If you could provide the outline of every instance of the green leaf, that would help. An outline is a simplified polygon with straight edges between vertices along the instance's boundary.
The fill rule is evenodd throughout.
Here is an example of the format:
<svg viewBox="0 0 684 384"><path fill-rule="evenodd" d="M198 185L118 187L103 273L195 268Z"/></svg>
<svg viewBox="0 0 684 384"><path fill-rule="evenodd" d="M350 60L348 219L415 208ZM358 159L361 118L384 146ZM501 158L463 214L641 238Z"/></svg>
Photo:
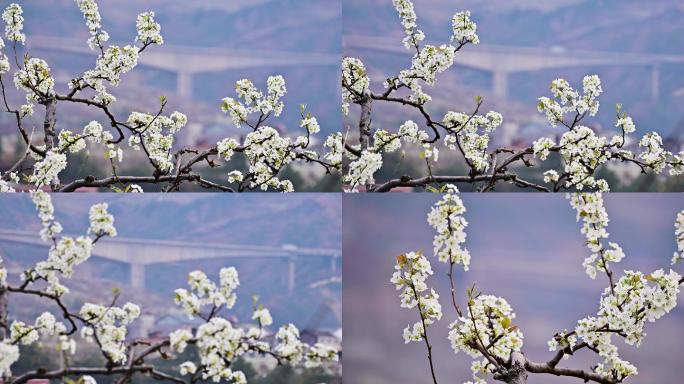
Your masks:
<svg viewBox="0 0 684 384"><path fill-rule="evenodd" d="M426 188L426 190L432 193L440 193L440 190L429 185Z"/></svg>

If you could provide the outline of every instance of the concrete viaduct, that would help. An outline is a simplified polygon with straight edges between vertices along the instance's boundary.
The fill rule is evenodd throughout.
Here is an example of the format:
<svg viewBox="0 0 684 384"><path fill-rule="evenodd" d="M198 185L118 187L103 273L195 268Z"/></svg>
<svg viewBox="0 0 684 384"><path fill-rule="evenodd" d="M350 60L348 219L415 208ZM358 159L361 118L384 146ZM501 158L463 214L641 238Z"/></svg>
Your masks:
<svg viewBox="0 0 684 384"><path fill-rule="evenodd" d="M260 67L316 66L337 66L340 62L339 56L334 54L299 52L267 51L244 49L220 48L204 48L168 45L148 47L139 59L139 65L145 66L174 73L177 77L177 93L181 96L188 98L192 97L193 83L193 76L200 73L213 72ZM42 36L32 36L27 42L27 49L32 50L43 50L69 53L96 57L96 52L89 49L85 39L61 38ZM110 45L125 45L130 43L110 43Z"/></svg>
<svg viewBox="0 0 684 384"><path fill-rule="evenodd" d="M570 50L559 50L539 48L486 45L477 45L458 52L455 57L455 64L488 72L492 74L492 90L494 95L501 98L506 98L508 91L508 77L514 73L536 71L554 68L609 66L633 66L651 68L651 81L650 90L651 96L654 100L658 100L660 89L660 68L662 64L677 63L684 63L684 55L665 55ZM344 52L360 49L407 55L409 51L404 48L400 41L394 38L361 36L357 35L345 35L343 39Z"/></svg>
<svg viewBox="0 0 684 384"><path fill-rule="evenodd" d="M287 288L291 293L296 286L296 266L299 261L308 258L330 258L330 271L334 274L338 274L338 264L342 255L342 250L322 248L301 248L290 245L284 245L280 247L256 246L213 243L197 243L177 241L166 241L132 238L117 237L101 239L93 248L92 256L126 264L130 266L130 282L132 286L143 289L145 285L145 267L157 264L212 259L245 258L278 259L286 262L288 267L287 282ZM18 244L47 247L51 245L42 241L36 232L0 229L0 241Z"/></svg>

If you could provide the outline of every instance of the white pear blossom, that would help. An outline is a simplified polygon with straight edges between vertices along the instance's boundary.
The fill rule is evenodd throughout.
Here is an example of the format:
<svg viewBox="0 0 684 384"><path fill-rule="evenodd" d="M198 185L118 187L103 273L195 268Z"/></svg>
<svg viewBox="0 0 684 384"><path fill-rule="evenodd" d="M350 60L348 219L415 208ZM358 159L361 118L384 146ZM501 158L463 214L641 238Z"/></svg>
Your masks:
<svg viewBox="0 0 684 384"><path fill-rule="evenodd" d="M341 169L342 164L343 148L343 143L342 136L341 132L335 132L327 137L323 147L328 151L324 155L324 159L328 161L333 167L337 169Z"/></svg>
<svg viewBox="0 0 684 384"><path fill-rule="evenodd" d="M320 132L320 127L316 118L312 116L308 116L302 120L299 126L305 128L310 134L314 134Z"/></svg>
<svg viewBox="0 0 684 384"><path fill-rule="evenodd" d="M350 189L354 190L361 185L374 183L373 175L382 167L382 155L365 150L364 150L359 158L350 163L348 174L344 176L344 181L350 185Z"/></svg>
<svg viewBox="0 0 684 384"><path fill-rule="evenodd" d="M127 123L137 131L141 132L139 136L132 136L129 140L129 146L135 150L140 150L140 145L143 144L151 160L161 172L167 173L174 169L174 164L173 157L171 150L175 140L174 135L187 124L187 116L175 110L171 115L167 116L160 115L156 116L144 113L136 112L131 113L128 118Z"/></svg>
<svg viewBox="0 0 684 384"><path fill-rule="evenodd" d="M258 321L260 325L264 326L268 326L272 324L273 320L270 313L268 309L264 308L260 308L256 310L255 310L253 314L252 319Z"/></svg>
<svg viewBox="0 0 684 384"><path fill-rule="evenodd" d="M162 45L164 41L161 35L161 25L154 20L155 12L148 12L142 13L137 16L136 24L137 34L136 41L137 41L143 44L153 44Z"/></svg>
<svg viewBox="0 0 684 384"><path fill-rule="evenodd" d="M503 298L491 295L479 295L469 300L467 316L462 316L450 324L450 330L448 338L455 353L462 351L475 359L481 359L481 365L473 365L473 379L478 380L477 374L481 371L492 374L494 368L475 346L479 344L481 348L486 349L489 354L504 360L508 359L512 351L520 351L523 345L523 333L516 327L512 326L512 321L516 316L508 302Z"/></svg>
<svg viewBox="0 0 684 384"><path fill-rule="evenodd" d="M83 75L83 84L78 84L81 86L86 85L93 88L97 94L94 98L94 101L106 105L110 104L117 99L108 92L105 81L114 86L118 86L121 80L121 76L134 68L138 62L139 51L137 47L129 45L122 47L112 45L107 47L97 60L95 68L87 71Z"/></svg>
<svg viewBox="0 0 684 384"><path fill-rule="evenodd" d="M397 263L395 266L395 271L390 281L400 293L401 307L410 309L417 308L421 316L421 321L405 328L403 335L405 343L413 341L419 341L425 338L425 330L423 325L428 326L441 319L442 312L438 294L426 284L427 278L433 274L431 264L421 252L410 252L397 257Z"/></svg>
<svg viewBox="0 0 684 384"><path fill-rule="evenodd" d="M14 83L17 89L22 90L26 92L26 99L29 104L40 101L54 94L54 80L51 75L49 65L44 60L33 57L25 60L24 67L17 71L14 75Z"/></svg>
<svg viewBox="0 0 684 384"><path fill-rule="evenodd" d="M344 57L342 61L342 110L345 115L349 113L349 103L364 95L366 95L370 86L370 81L363 63L360 59L349 57Z"/></svg>
<svg viewBox="0 0 684 384"><path fill-rule="evenodd" d="M479 44L479 38L477 34L477 25L470 18L470 11L463 11L455 14L452 18L452 24L453 34L450 40L462 43L466 43Z"/></svg>
<svg viewBox="0 0 684 384"><path fill-rule="evenodd" d="M99 203L101 204L96 204L90 207L89 213L90 221L90 226L87 233L99 236L106 235L112 237L117 235L116 229L114 226L114 216L108 213L108 203Z"/></svg>
<svg viewBox="0 0 684 384"><path fill-rule="evenodd" d="M571 205L577 213L577 221L582 220L582 225L581 232L586 238L586 243L588 248L592 253L589 257L585 258L583 265L588 275L594 280L597 270L602 271L607 267L609 261L618 262L622 257L618 245L617 249L611 245L616 256L611 261L606 258L607 247L603 244L603 239L607 239L609 235L607 231L607 227L609 220L607 213L604 207L602 194L598 193L577 193L568 195Z"/></svg>
<svg viewBox="0 0 684 384"><path fill-rule="evenodd" d="M189 361L185 362L180 365L180 374L184 376L189 374L191 375L196 373L197 369L196 365L193 362Z"/></svg>
<svg viewBox="0 0 684 384"><path fill-rule="evenodd" d="M0 341L0 376L4 376L11 375L10 367L17 361L18 361L20 356L19 347L11 342L8 338L4 340Z"/></svg>
<svg viewBox="0 0 684 384"><path fill-rule="evenodd" d="M443 124L450 130L450 134L445 137L444 142L446 147L452 150L458 150L460 141L460 147L463 151L467 160L472 164L473 168L480 172L486 171L489 167L488 156L486 152L490 138L489 134L502 124L503 118L501 114L495 111L488 112L485 116L477 115L468 115L458 112L450 111L445 114L443 120Z"/></svg>
<svg viewBox="0 0 684 384"><path fill-rule="evenodd" d="M306 355L305 367L310 368L316 367L321 365L324 363L334 361L336 362L339 361L339 352L333 347L321 343L317 343L310 347Z"/></svg>
<svg viewBox="0 0 684 384"><path fill-rule="evenodd" d="M170 345L173 350L179 353L183 353L188 345L188 341L192 339L193 337L192 333L186 329L180 329L173 332L169 335Z"/></svg>
<svg viewBox="0 0 684 384"><path fill-rule="evenodd" d="M642 153L639 154L639 158L643 160L647 164L652 167L656 173L660 173L665 168L667 157L671 154L662 148L662 139L659 134L654 131L643 136L639 143L639 148L644 148Z"/></svg>
<svg viewBox="0 0 684 384"><path fill-rule="evenodd" d="M617 120L616 127L620 127L625 133L633 133L636 129L635 125L631 117L627 116L622 116Z"/></svg>
<svg viewBox="0 0 684 384"><path fill-rule="evenodd" d="M26 37L23 31L23 22L24 20L22 7L15 3L11 3L5 10L2 15L2 18L5 23L5 37L10 41L14 41L24 45Z"/></svg>
<svg viewBox="0 0 684 384"><path fill-rule="evenodd" d="M451 185L447 185L447 191L439 201L433 205L427 217L428 224L435 229L436 233L433 240L434 253L440 262L459 264L463 265L464 270L468 271L471 257L468 250L462 246L466 239L465 229L468 224L467 220L462 215L467 211L458 195L457 189Z"/></svg>
<svg viewBox="0 0 684 384"><path fill-rule="evenodd" d="M109 36L107 32L102 29L101 22L101 18L98 6L95 0L75 0L77 5L81 11L86 22L86 25L89 31L90 35L88 42L89 47L94 50L95 49L102 46L103 43L109 40Z"/></svg>
<svg viewBox="0 0 684 384"><path fill-rule="evenodd" d="M58 176L67 166L67 160L65 155L55 150L52 150L47 152L45 156L42 160L35 163L33 169L33 173L29 176L29 181L39 187L49 185L54 182L59 182Z"/></svg>
<svg viewBox="0 0 684 384"><path fill-rule="evenodd" d="M16 192L15 188L12 185L12 183L17 184L19 183L19 178L16 172L13 172L4 174L0 173L0 193L11 193ZM7 180L3 179L6 178Z"/></svg>
<svg viewBox="0 0 684 384"><path fill-rule="evenodd" d="M88 342L94 342L96 337L104 354L115 363L119 364L123 364L127 361L127 357L125 341L128 332L127 328L140 314L140 308L136 305L131 303L127 303L122 307L107 307L90 303L86 303L81 307L79 314L89 326L82 328L81 336Z"/></svg>
<svg viewBox="0 0 684 384"><path fill-rule="evenodd" d="M235 170L228 173L228 182L231 183L238 183L243 181L244 180L244 176L242 172L237 170Z"/></svg>
<svg viewBox="0 0 684 384"><path fill-rule="evenodd" d="M217 147L218 155L224 159L224 160L229 161L232 157L234 153L234 149L238 147L239 143L235 140L231 138L225 138L217 143Z"/></svg>
<svg viewBox="0 0 684 384"><path fill-rule="evenodd" d="M273 350L275 352L291 364L297 364L303 359L306 353L306 345L300 341L299 337L300 335L299 331L295 325L290 323L280 327L275 336L275 344Z"/></svg>
<svg viewBox="0 0 684 384"><path fill-rule="evenodd" d="M674 254L672 258L671 264L674 265L681 261L684 257L684 209L678 213L678 214L674 224L675 228L675 235L677 246L677 250Z"/></svg>
<svg viewBox="0 0 684 384"><path fill-rule="evenodd" d="M544 182L549 183L553 182L554 183L558 181L559 180L559 176L557 172L554 170L548 170L544 172Z"/></svg>
<svg viewBox="0 0 684 384"><path fill-rule="evenodd" d="M534 156L543 161L547 158L550 152L550 149L556 145L554 141L549 138L543 137L533 142L533 147L532 145Z"/></svg>
<svg viewBox="0 0 684 384"><path fill-rule="evenodd" d="M393 0L393 5L399 14L406 36L403 40L404 45L408 49L416 45L426 37L423 32L417 28L417 17L415 12L413 3L409 0Z"/></svg>

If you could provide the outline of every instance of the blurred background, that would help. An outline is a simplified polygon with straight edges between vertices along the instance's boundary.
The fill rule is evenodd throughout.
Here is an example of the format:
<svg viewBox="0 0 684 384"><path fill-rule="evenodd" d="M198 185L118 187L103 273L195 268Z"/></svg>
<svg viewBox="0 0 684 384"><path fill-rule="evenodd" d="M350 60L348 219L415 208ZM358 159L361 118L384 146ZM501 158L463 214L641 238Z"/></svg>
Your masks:
<svg viewBox="0 0 684 384"><path fill-rule="evenodd" d="M109 90L119 99L110 109L122 121L132 110L156 114L161 94L168 98L167 113L178 110L188 115L189 123L178 135L177 147L190 146L203 149L226 137L240 138L247 134L246 128L237 129L220 108L222 98L234 95L234 83L241 78L250 78L259 89L266 89L267 76L278 74L284 75L288 91L283 114L267 123L286 135L294 137L303 132L300 126L300 104L306 104L308 111L318 118L321 128L315 143L319 147L327 135L340 130L339 58L341 53L341 3L337 0L202 0L190 2L168 0L132 1L98 0L103 27L110 35L110 44L131 44L136 36L135 21L139 13L152 10L161 26L164 45L151 47L144 52L137 67L122 77L121 86ZM94 66L97 55L87 47L88 32L82 14L73 0L56 0L48 2L31 1L20 2L24 10L27 51L33 56L45 59L51 67L58 93L66 93L68 81ZM339 190L337 177L324 177L322 167L301 166L288 168L285 172L299 190ZM2 113L0 117L0 169L6 169L23 151L13 115ZM105 124L105 117L99 110L60 103L57 116L57 128L80 132L86 123L95 119ZM63 175L67 178L89 172L98 175L108 170L99 150L91 155L74 159ZM127 150L120 174L151 174L147 160L135 152ZM206 171L212 180L225 181L226 167ZM10 85L10 100L15 105L22 103L25 95ZM34 117L27 125L42 128L43 108L37 108ZM240 160L228 165L234 169L245 166ZM13 1L1 0L3 9ZM144 186L154 191L155 186Z"/></svg>
<svg viewBox="0 0 684 384"><path fill-rule="evenodd" d="M485 99L481 111L497 110L504 115L504 124L493 135L492 146L524 147L541 136L560 136L564 129L550 127L545 117L536 110L537 97L549 95L549 83L560 76L580 90L584 74L599 74L605 93L600 97L601 109L595 118L586 118L583 123L610 137L615 133L615 103L622 103L623 109L634 119L637 129L635 137L654 130L661 135L668 150L680 152L684 138L684 45L684 2L680 0L645 2L637 0L567 0L548 2L525 0L508 1L446 0L413 0L419 28L426 33L426 44L446 44L451 34L451 16L458 11L471 10L480 38L479 46L468 45L457 54L455 66L438 76L437 86L424 88L433 99L426 109L440 120L447 110L470 112L475 108L474 96L481 95ZM401 42L404 34L399 17L390 0L343 0L343 55L358 57L366 64L374 90L381 90L383 80L410 66L412 53L404 48ZM614 190L684 190L684 178L639 177L639 167L617 166L601 170L600 176L607 178ZM395 131L404 120L412 119L420 124L424 121L418 113L397 104L375 102L373 118L374 127ZM418 157L419 149L392 156L382 171L381 178L426 174L424 161ZM460 157L442 151L435 174L464 174L465 170ZM358 108L344 122L344 131L352 130L351 138L357 138ZM521 174L541 182L541 172L520 170ZM545 164L558 167L559 160L552 156Z"/></svg>
<svg viewBox="0 0 684 384"><path fill-rule="evenodd" d="M435 273L427 282L439 292L444 315L441 321L428 328L439 382L458 383L470 380L470 357L462 353L455 355L447 340L448 326L456 316L452 307L448 305L449 287L446 264L439 263L432 254L433 229L426 223L427 212L440 196L424 193L420 194L360 195L345 195L343 219L344 289L344 351L345 381L351 383L385 384L394 383L430 383L431 379L424 343L403 344L402 328L419 320L418 312L401 308L398 293L390 282L397 255L422 249L432 262ZM507 194L462 194L468 222L466 246L473 255L469 272L456 268L455 278L458 298L463 306L466 288L475 282L482 293L502 296L509 302L517 316L513 321L524 333L523 351L532 361L542 362L552 358L546 343L556 332L574 328L578 319L597 313L600 296L607 284L604 274L592 280L583 272L582 261L589 253L570 204L561 194L528 196ZM626 255L625 259L614 267L617 277L625 270L638 270L648 273L661 268L669 270L671 257L676 247L673 222L684 206L681 194L612 194L603 196L610 219L610 240L621 244ZM617 341L621 356L637 365L639 374L625 383L676 383L684 373L680 357L684 351L680 341L684 336L684 295L679 294L679 307L646 328L647 336L638 349ZM582 351L560 365L586 369L599 361L592 352ZM529 376L529 383L579 383L580 380L536 374Z"/></svg>
<svg viewBox="0 0 684 384"><path fill-rule="evenodd" d="M85 302L110 303L113 287L121 290L120 304L131 301L141 306L143 315L130 326L129 337L156 340L179 328L196 327L201 323L196 319L191 321L173 301L174 289L187 287L187 273L198 269L204 271L211 280L218 281L219 269L233 265L238 270L241 284L237 290L238 300L234 308L221 314L238 326L251 322L253 294L271 311L274 321L271 330L291 322L300 329L303 340L309 343L321 342L340 347L342 334L341 313L341 200L327 194L277 195L239 195L198 194L121 196L117 194L97 195L86 194L68 195L54 194L53 199L56 219L62 223L65 234L82 235L88 228L88 209L92 204L104 201L109 202L109 210L114 216L118 237L102 240L94 246L93 256L77 268L73 278L64 282L71 290L66 304L77 309ZM38 236L40 224L28 194L8 195L0 199L0 254L9 272L9 283L16 284L22 271L47 258L47 248ZM258 383L301 383L338 382L342 367L334 365L323 370L293 370L289 367L274 367L274 360L254 358L239 362ZM44 301L10 296L10 319L29 320L46 310ZM51 343L47 343L26 354L12 372L18 372L42 364L55 364ZM93 354L92 347L80 342L78 359L96 365L99 353ZM183 359L168 362L169 369Z"/></svg>

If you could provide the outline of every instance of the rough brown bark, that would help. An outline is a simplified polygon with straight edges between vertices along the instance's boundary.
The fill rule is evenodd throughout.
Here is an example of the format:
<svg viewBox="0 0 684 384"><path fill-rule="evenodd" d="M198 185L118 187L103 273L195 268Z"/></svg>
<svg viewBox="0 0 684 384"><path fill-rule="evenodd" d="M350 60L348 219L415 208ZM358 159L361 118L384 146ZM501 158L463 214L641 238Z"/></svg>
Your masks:
<svg viewBox="0 0 684 384"><path fill-rule="evenodd" d="M46 109L44 123L44 135L45 133L44 141L46 146L46 150L50 150L54 145L54 139L56 135L55 131L56 117L56 107L57 101L55 97L52 97L45 101L45 107Z"/></svg>
<svg viewBox="0 0 684 384"><path fill-rule="evenodd" d="M0 340L3 340L7 336L4 326L7 326L8 312L8 291L4 288L0 287Z"/></svg>
<svg viewBox="0 0 684 384"><path fill-rule="evenodd" d="M361 109L360 117L359 122L359 127L361 150L362 151L368 148L373 143L370 143L371 135L371 104L372 100L370 96L364 95L359 102Z"/></svg>
<svg viewBox="0 0 684 384"><path fill-rule="evenodd" d="M511 359L510 368L506 369L506 371L499 374L495 375L494 379L504 382L508 384L526 384L527 382L528 375L525 367L526 363L526 359L522 353L518 351L511 352Z"/></svg>

